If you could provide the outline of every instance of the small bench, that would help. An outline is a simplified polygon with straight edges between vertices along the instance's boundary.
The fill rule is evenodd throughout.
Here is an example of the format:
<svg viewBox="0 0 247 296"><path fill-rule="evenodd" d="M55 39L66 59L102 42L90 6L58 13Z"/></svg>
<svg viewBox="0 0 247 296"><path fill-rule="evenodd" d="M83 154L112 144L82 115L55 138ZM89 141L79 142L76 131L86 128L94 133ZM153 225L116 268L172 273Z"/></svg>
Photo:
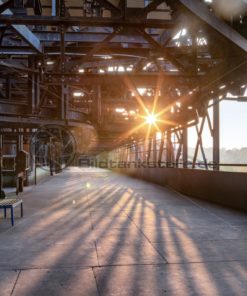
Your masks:
<svg viewBox="0 0 247 296"><path fill-rule="evenodd" d="M23 217L23 203L22 199L0 199L0 208L4 209L4 217L6 220L7 216L7 209L10 209L11 211L11 223L13 227L14 225L14 208L20 205L21 207L21 217Z"/></svg>

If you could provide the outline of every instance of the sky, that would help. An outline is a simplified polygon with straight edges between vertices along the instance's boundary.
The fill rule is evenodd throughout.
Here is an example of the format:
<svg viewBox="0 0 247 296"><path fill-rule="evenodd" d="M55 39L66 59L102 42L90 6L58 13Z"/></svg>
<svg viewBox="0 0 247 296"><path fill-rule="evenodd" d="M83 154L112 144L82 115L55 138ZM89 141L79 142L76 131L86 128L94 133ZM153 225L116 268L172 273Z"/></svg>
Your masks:
<svg viewBox="0 0 247 296"><path fill-rule="evenodd" d="M220 106L220 123L221 135L220 140L221 144L221 148L225 148L229 149L247 147L247 102L223 101Z"/></svg>
<svg viewBox="0 0 247 296"><path fill-rule="evenodd" d="M220 102L220 148L232 149L236 148L239 149L243 147L247 147L247 102L225 101ZM208 126L205 126L203 137L203 145L205 148L212 147L212 138L209 131ZM196 142L197 138L196 131L194 127L189 129L188 136L189 147L195 147Z"/></svg>

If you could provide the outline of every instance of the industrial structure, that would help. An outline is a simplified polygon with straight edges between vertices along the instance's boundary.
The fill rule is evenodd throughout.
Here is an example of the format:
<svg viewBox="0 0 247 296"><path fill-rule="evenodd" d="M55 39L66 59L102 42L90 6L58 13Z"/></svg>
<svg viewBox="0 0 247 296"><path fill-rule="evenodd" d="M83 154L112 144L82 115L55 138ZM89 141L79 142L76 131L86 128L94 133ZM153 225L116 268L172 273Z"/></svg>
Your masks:
<svg viewBox="0 0 247 296"><path fill-rule="evenodd" d="M247 96L246 72L247 58L247 2L240 0L231 1L217 0L6 0L0 0L0 180L1 198L5 198L9 187L14 187L17 195L27 187L40 182L50 175L55 176L68 167L98 167L161 185L168 186L184 194L240 210L247 210L245 173L225 172L225 168L246 167L247 164L225 163L220 160L220 102L225 101L246 102ZM188 132L193 127L196 136L194 150L189 153ZM212 148L209 154L205 152L203 137L206 129ZM143 294L134 295L162 295L158 294ZM88 180L87 189L92 185Z"/></svg>

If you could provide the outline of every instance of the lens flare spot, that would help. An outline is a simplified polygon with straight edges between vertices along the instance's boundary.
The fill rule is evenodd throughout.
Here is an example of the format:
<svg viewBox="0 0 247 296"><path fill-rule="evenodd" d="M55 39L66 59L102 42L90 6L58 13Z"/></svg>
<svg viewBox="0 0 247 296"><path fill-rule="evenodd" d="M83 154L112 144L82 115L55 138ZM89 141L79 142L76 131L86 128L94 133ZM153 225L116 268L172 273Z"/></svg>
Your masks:
<svg viewBox="0 0 247 296"><path fill-rule="evenodd" d="M146 116L146 122L150 125L152 125L156 123L157 122L157 118L156 117L154 114L148 114L150 115Z"/></svg>

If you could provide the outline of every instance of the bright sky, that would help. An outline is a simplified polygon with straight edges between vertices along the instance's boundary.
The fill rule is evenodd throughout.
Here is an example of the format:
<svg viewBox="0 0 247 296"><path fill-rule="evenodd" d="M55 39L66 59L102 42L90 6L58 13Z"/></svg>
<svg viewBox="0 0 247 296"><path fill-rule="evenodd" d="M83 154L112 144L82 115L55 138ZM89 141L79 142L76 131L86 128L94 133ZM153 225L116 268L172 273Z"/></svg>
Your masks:
<svg viewBox="0 0 247 296"><path fill-rule="evenodd" d="M247 147L247 102L223 101L220 105L220 147L228 149ZM197 138L196 129L193 127L189 129L188 137L189 147L195 147ZM203 137L203 144L205 148L212 147L212 139L208 128L206 124L206 129L204 130Z"/></svg>
<svg viewBox="0 0 247 296"><path fill-rule="evenodd" d="M220 137L221 144L221 148L229 148L227 149L247 147L247 102L224 101L221 103L220 110L221 138Z"/></svg>

